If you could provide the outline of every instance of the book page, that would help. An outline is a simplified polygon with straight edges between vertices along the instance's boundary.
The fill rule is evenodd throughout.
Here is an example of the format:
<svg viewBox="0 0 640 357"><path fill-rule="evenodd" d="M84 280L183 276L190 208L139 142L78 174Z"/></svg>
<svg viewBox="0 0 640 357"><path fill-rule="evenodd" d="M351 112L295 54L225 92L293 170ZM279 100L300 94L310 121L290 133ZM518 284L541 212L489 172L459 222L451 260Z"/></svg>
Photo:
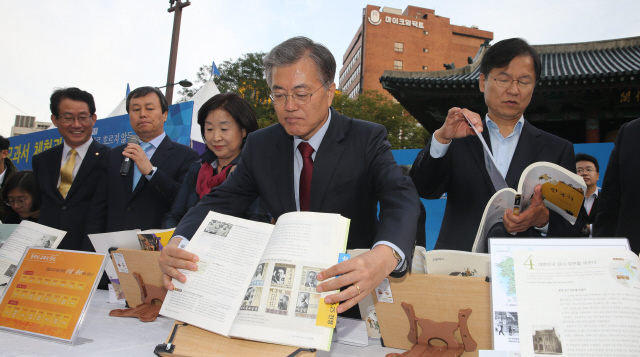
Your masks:
<svg viewBox="0 0 640 357"><path fill-rule="evenodd" d="M16 268L27 247L35 247L56 249L66 232L52 228L29 221L24 220L16 227L9 237L0 248L0 296L3 294L9 281L15 272Z"/></svg>
<svg viewBox="0 0 640 357"><path fill-rule="evenodd" d="M198 255L198 271L180 270L187 278L186 284L181 283L175 279L172 280L176 290L168 292L160 312L164 316L187 322L204 329L227 336L242 302L254 272L274 226L266 223L261 223L216 213L211 211L202 223L185 249Z"/></svg>
<svg viewBox="0 0 640 357"><path fill-rule="evenodd" d="M519 191L523 197L521 211L526 210L529 206L534 193L534 189L537 184L542 184L542 193L546 206L560 215L572 224L575 223L583 203L586 186L583 178L574 173L569 171L558 165L547 162L538 162L527 167L521 177L519 184Z"/></svg>
<svg viewBox="0 0 640 357"><path fill-rule="evenodd" d="M487 253L487 246L488 234L495 225L498 224L503 225L503 220L504 212L508 209L514 210L514 200L516 195L516 191L510 188L506 188L498 191L494 194L487 204L477 233L472 252L481 253Z"/></svg>
<svg viewBox="0 0 640 357"><path fill-rule="evenodd" d="M488 241L491 259L491 289L493 336L493 349L505 351L520 351L520 338L518 320L518 300L520 295L516 290L514 262L514 252L519 251L533 252L538 251L568 251L580 249L589 249L593 250L604 249L613 249L630 250L628 240L623 238L603 239L590 239L568 238L564 239L552 238L532 239L510 238L493 238Z"/></svg>
<svg viewBox="0 0 640 357"><path fill-rule="evenodd" d="M427 275L428 274L469 277L480 277L484 278L490 276L490 258L489 254L450 250L432 250L423 253Z"/></svg>
<svg viewBox="0 0 640 357"><path fill-rule="evenodd" d="M545 355L586 356L592 355L625 357L638 356L640 349L640 278L638 267L640 263L638 257L632 251L604 249L578 251L514 252L515 279L519 298L518 310L522 357L529 357Z"/></svg>
<svg viewBox="0 0 640 357"><path fill-rule="evenodd" d="M245 292L242 305L230 333L234 337L295 346L329 350L333 328L315 326L320 299L335 292L316 293L318 282L316 277L319 272L338 263L338 254L345 251L348 233L349 220L336 214L308 212L291 212L280 217L259 264L254 267L254 277Z"/></svg>

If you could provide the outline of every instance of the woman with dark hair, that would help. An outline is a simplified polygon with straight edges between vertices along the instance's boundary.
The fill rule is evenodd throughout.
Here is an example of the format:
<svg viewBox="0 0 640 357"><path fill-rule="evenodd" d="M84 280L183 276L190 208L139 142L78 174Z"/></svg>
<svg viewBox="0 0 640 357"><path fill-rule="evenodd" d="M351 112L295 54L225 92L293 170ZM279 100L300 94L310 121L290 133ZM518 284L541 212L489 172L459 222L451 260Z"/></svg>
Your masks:
<svg viewBox="0 0 640 357"><path fill-rule="evenodd" d="M181 189L178 194L170 212L168 213L163 226L167 228L176 227L182 218L190 208L196 205L202 197L224 182L233 171L240 158L240 154L248 134L258 129L256 117L248 102L235 93L217 94L204 103L198 112L198 123L201 129L201 133L206 145L206 150L201 156L202 161L194 164L186 175ZM257 221L270 222L272 217L259 197L249 208L247 212L247 218Z"/></svg>
<svg viewBox="0 0 640 357"><path fill-rule="evenodd" d="M4 216L2 223L13 224L19 223L23 220L27 220L37 222L39 214L39 203L33 198L34 190L34 186L33 171L29 170L16 172L5 184L2 191L2 198L3 202L2 209Z"/></svg>

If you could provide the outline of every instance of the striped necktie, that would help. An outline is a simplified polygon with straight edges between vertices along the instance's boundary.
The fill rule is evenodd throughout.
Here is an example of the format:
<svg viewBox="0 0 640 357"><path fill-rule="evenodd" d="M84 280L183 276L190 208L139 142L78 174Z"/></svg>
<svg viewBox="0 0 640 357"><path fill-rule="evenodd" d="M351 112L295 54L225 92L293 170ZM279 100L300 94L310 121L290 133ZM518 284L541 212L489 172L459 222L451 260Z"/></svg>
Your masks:
<svg viewBox="0 0 640 357"><path fill-rule="evenodd" d="M61 182L59 187L59 191L64 199L65 199L72 184L73 180L73 171L75 167L75 159L78 153L74 148L69 151L70 156L66 163L61 167L60 172Z"/></svg>

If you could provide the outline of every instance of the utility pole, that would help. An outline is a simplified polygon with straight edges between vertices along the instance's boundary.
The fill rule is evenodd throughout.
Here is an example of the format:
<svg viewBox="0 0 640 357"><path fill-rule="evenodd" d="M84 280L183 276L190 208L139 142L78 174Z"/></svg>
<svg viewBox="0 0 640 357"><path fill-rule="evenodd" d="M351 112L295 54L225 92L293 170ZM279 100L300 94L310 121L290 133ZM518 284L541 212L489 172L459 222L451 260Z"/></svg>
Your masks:
<svg viewBox="0 0 640 357"><path fill-rule="evenodd" d="M182 0L169 0L170 4L169 13L175 12L174 17L173 29L171 45L166 91L165 95L170 106L172 104L173 90L177 58L178 47L182 10L183 8L191 4L189 0L183 3Z"/></svg>

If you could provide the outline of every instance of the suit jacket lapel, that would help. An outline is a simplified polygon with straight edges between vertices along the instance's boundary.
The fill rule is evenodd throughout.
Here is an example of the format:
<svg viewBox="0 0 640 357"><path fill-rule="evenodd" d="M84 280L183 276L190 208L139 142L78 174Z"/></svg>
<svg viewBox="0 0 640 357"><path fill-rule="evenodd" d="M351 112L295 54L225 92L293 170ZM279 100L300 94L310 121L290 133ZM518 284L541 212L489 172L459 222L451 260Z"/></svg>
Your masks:
<svg viewBox="0 0 640 357"><path fill-rule="evenodd" d="M479 167L479 169L486 184L488 189L492 194L496 192L488 172L485 166L484 149L482 144L479 138L475 137L470 137L466 140L468 148L474 160ZM483 119L483 129L482 135L486 143L490 150L492 150L490 136L485 122Z"/></svg>
<svg viewBox="0 0 640 357"><path fill-rule="evenodd" d="M51 156L52 160L47 160L46 164L50 173L48 176L49 184L56 198L61 202L64 200L62 196L58 190L58 181L60 178L60 173L62 157L63 147L64 144L60 144L52 149L51 148L52 152Z"/></svg>
<svg viewBox="0 0 640 357"><path fill-rule="evenodd" d="M316 212L320 211L322 201L325 196L329 183L333 174L339 163L339 159L346 146L341 142L349 128L344 116L338 113L331 107L331 121L316 155L314 162L310 193L310 210Z"/></svg>
<svg viewBox="0 0 640 357"><path fill-rule="evenodd" d="M511 187L517 189L521 174L527 166L534 162L537 155L544 145L543 141L537 141L537 137L541 136L540 130L534 127L525 120L520 137L510 164L506 179L507 184Z"/></svg>
<svg viewBox="0 0 640 357"><path fill-rule="evenodd" d="M282 131L278 138L276 138L275 153L271 155L270 164L272 172L272 177L276 178L274 183L276 187L278 195L281 201L283 212L296 211L295 194L294 190L293 149L293 137L289 135L281 127Z"/></svg>
<svg viewBox="0 0 640 357"><path fill-rule="evenodd" d="M90 145L83 159L79 169L73 181L69 191L65 199L66 202L77 191L101 157L97 146L94 140Z"/></svg>

